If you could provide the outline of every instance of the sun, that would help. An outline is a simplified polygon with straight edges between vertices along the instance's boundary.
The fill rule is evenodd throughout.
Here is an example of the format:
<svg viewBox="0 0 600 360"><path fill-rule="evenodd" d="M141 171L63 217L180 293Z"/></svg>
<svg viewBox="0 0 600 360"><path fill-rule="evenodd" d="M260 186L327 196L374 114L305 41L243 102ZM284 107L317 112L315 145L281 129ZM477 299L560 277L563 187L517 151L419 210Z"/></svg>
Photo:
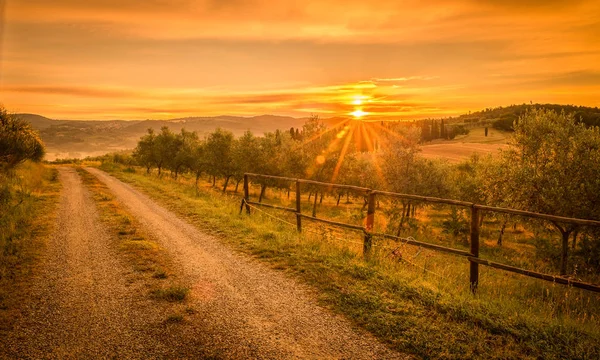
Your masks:
<svg viewBox="0 0 600 360"><path fill-rule="evenodd" d="M369 113L365 112L361 109L358 109L350 113L353 116L358 119L359 119L368 114Z"/></svg>

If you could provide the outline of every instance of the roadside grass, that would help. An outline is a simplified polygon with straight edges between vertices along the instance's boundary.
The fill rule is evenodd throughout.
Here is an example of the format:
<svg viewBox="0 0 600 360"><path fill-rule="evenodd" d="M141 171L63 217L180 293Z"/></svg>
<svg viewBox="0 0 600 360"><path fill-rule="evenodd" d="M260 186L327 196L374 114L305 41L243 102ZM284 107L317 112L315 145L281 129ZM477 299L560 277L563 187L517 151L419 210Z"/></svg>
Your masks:
<svg viewBox="0 0 600 360"><path fill-rule="evenodd" d="M28 281L35 272L36 263L43 253L46 244L45 239L52 231L61 187L56 169L40 164L27 162L19 166L13 173L0 173L0 331L10 329L21 298L27 296L25 291Z"/></svg>
<svg viewBox="0 0 600 360"><path fill-rule="evenodd" d="M189 289L184 287L173 286L171 287L159 289L156 289L151 292L154 298L164 300L171 302L176 302L185 300L189 292Z"/></svg>
<svg viewBox="0 0 600 360"><path fill-rule="evenodd" d="M78 166L77 171L81 177L84 184L91 192L96 203L102 220L116 240L115 245L133 271L134 276L131 281L140 281L148 292L148 296L154 300L180 304L172 304L169 309L178 313L182 312L185 307L184 302L188 296L189 290L180 278L168 254L160 245L145 234L140 224L110 192L108 188L93 175ZM171 323L178 323L182 321L174 321L168 317L164 322Z"/></svg>
<svg viewBox="0 0 600 360"><path fill-rule="evenodd" d="M352 320L355 324L368 330L395 349L425 358L563 358L584 359L600 357L599 295L482 267L478 294L474 297L468 289L468 262L463 259L395 243L376 241L375 254L369 262L362 259L361 251L362 246L359 233L343 232L304 222L305 233L297 234L293 227L254 210L252 215L239 214L241 195L222 194L204 184L197 194L192 180L183 177L176 181L167 176L145 175L142 170L123 172L118 165L104 164L102 169L133 185L201 229L218 237L240 251L250 254L318 289L320 303ZM293 224L294 219L279 212L268 212ZM400 257L385 248L392 245L400 249Z"/></svg>

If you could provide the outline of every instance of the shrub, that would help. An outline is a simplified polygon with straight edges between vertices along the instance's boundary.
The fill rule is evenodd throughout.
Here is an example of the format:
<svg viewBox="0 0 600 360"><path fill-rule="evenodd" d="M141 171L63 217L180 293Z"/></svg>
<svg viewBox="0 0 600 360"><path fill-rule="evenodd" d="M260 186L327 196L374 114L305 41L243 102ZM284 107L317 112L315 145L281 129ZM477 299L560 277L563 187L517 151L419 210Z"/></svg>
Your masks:
<svg viewBox="0 0 600 360"><path fill-rule="evenodd" d="M19 118L7 113L6 109L0 108L0 168L10 169L27 160L37 161L41 161L45 153L44 146L37 132L33 129L29 123Z"/></svg>

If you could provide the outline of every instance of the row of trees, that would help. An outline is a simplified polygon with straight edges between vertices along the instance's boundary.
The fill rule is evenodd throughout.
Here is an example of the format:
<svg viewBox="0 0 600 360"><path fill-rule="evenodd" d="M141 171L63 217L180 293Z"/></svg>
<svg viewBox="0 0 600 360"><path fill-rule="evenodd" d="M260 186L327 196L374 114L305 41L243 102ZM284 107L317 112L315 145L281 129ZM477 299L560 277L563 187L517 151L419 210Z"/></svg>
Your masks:
<svg viewBox="0 0 600 360"><path fill-rule="evenodd" d="M197 180L204 174L209 175L216 186L217 179L223 179L223 191L234 180L236 191L245 172L305 178L328 182L336 182L405 193L451 198L480 203L572 217L600 219L600 140L598 129L577 122L573 116L546 110L532 110L523 115L515 125L515 132L510 149L495 157L474 157L458 166L439 160L426 159L419 154L423 128L419 126L394 126L377 134L379 146L376 151L361 151L362 147L351 141L358 128L369 125L348 123L329 129L316 118L312 118L300 129L270 133L258 138L249 132L236 139L231 132L219 129L201 138L197 134L183 130L176 134L165 127L157 134L151 130L142 138L134 152L134 159L149 172L155 168L160 175L167 168L175 178L183 172L193 173ZM594 230L554 223L562 239L561 273L567 273L568 244L571 237L575 248L577 236L583 236L597 243ZM391 215L400 231L406 220L414 216L420 204L405 201L397 204ZM288 185L272 182L263 184L262 195L267 185L289 190ZM509 217L499 217L503 225L498 240L499 245ZM339 200L343 192L332 192ZM378 132L375 127L365 132L372 133Z"/></svg>
<svg viewBox="0 0 600 360"><path fill-rule="evenodd" d="M184 172L194 173L197 181L204 173L212 177L213 185L220 178L224 179L223 190L224 192L232 179L236 182L236 191L244 173L249 171L273 174L284 174L303 177L308 168L308 157L312 156L316 147L302 146L301 138L314 136L326 129L315 117L304 125L301 134L293 137L290 132L279 131L266 134L262 137L256 137L250 131L237 138L229 131L218 129L201 139L196 133L183 130L179 133L174 133L167 127L163 127L159 133L149 129L147 134L141 138L133 154L135 160L149 172L155 168L160 176L166 168L175 177ZM295 134L301 133L295 130Z"/></svg>

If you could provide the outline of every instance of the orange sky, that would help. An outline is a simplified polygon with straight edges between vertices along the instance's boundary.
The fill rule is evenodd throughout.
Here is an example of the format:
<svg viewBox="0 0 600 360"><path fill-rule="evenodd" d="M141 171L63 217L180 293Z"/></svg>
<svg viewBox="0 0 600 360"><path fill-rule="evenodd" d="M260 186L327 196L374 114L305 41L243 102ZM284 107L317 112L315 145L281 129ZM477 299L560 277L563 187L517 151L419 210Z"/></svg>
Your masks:
<svg viewBox="0 0 600 360"><path fill-rule="evenodd" d="M453 1L324 0L310 1L176 0L5 0L0 72L0 102L11 112L29 112L60 119L152 119L225 114L243 115L270 114L305 116L314 113L324 116L345 115L358 110L366 113L365 119L390 118L417 118L452 115L488 107L533 102L600 106L600 1L513 0Z"/></svg>

